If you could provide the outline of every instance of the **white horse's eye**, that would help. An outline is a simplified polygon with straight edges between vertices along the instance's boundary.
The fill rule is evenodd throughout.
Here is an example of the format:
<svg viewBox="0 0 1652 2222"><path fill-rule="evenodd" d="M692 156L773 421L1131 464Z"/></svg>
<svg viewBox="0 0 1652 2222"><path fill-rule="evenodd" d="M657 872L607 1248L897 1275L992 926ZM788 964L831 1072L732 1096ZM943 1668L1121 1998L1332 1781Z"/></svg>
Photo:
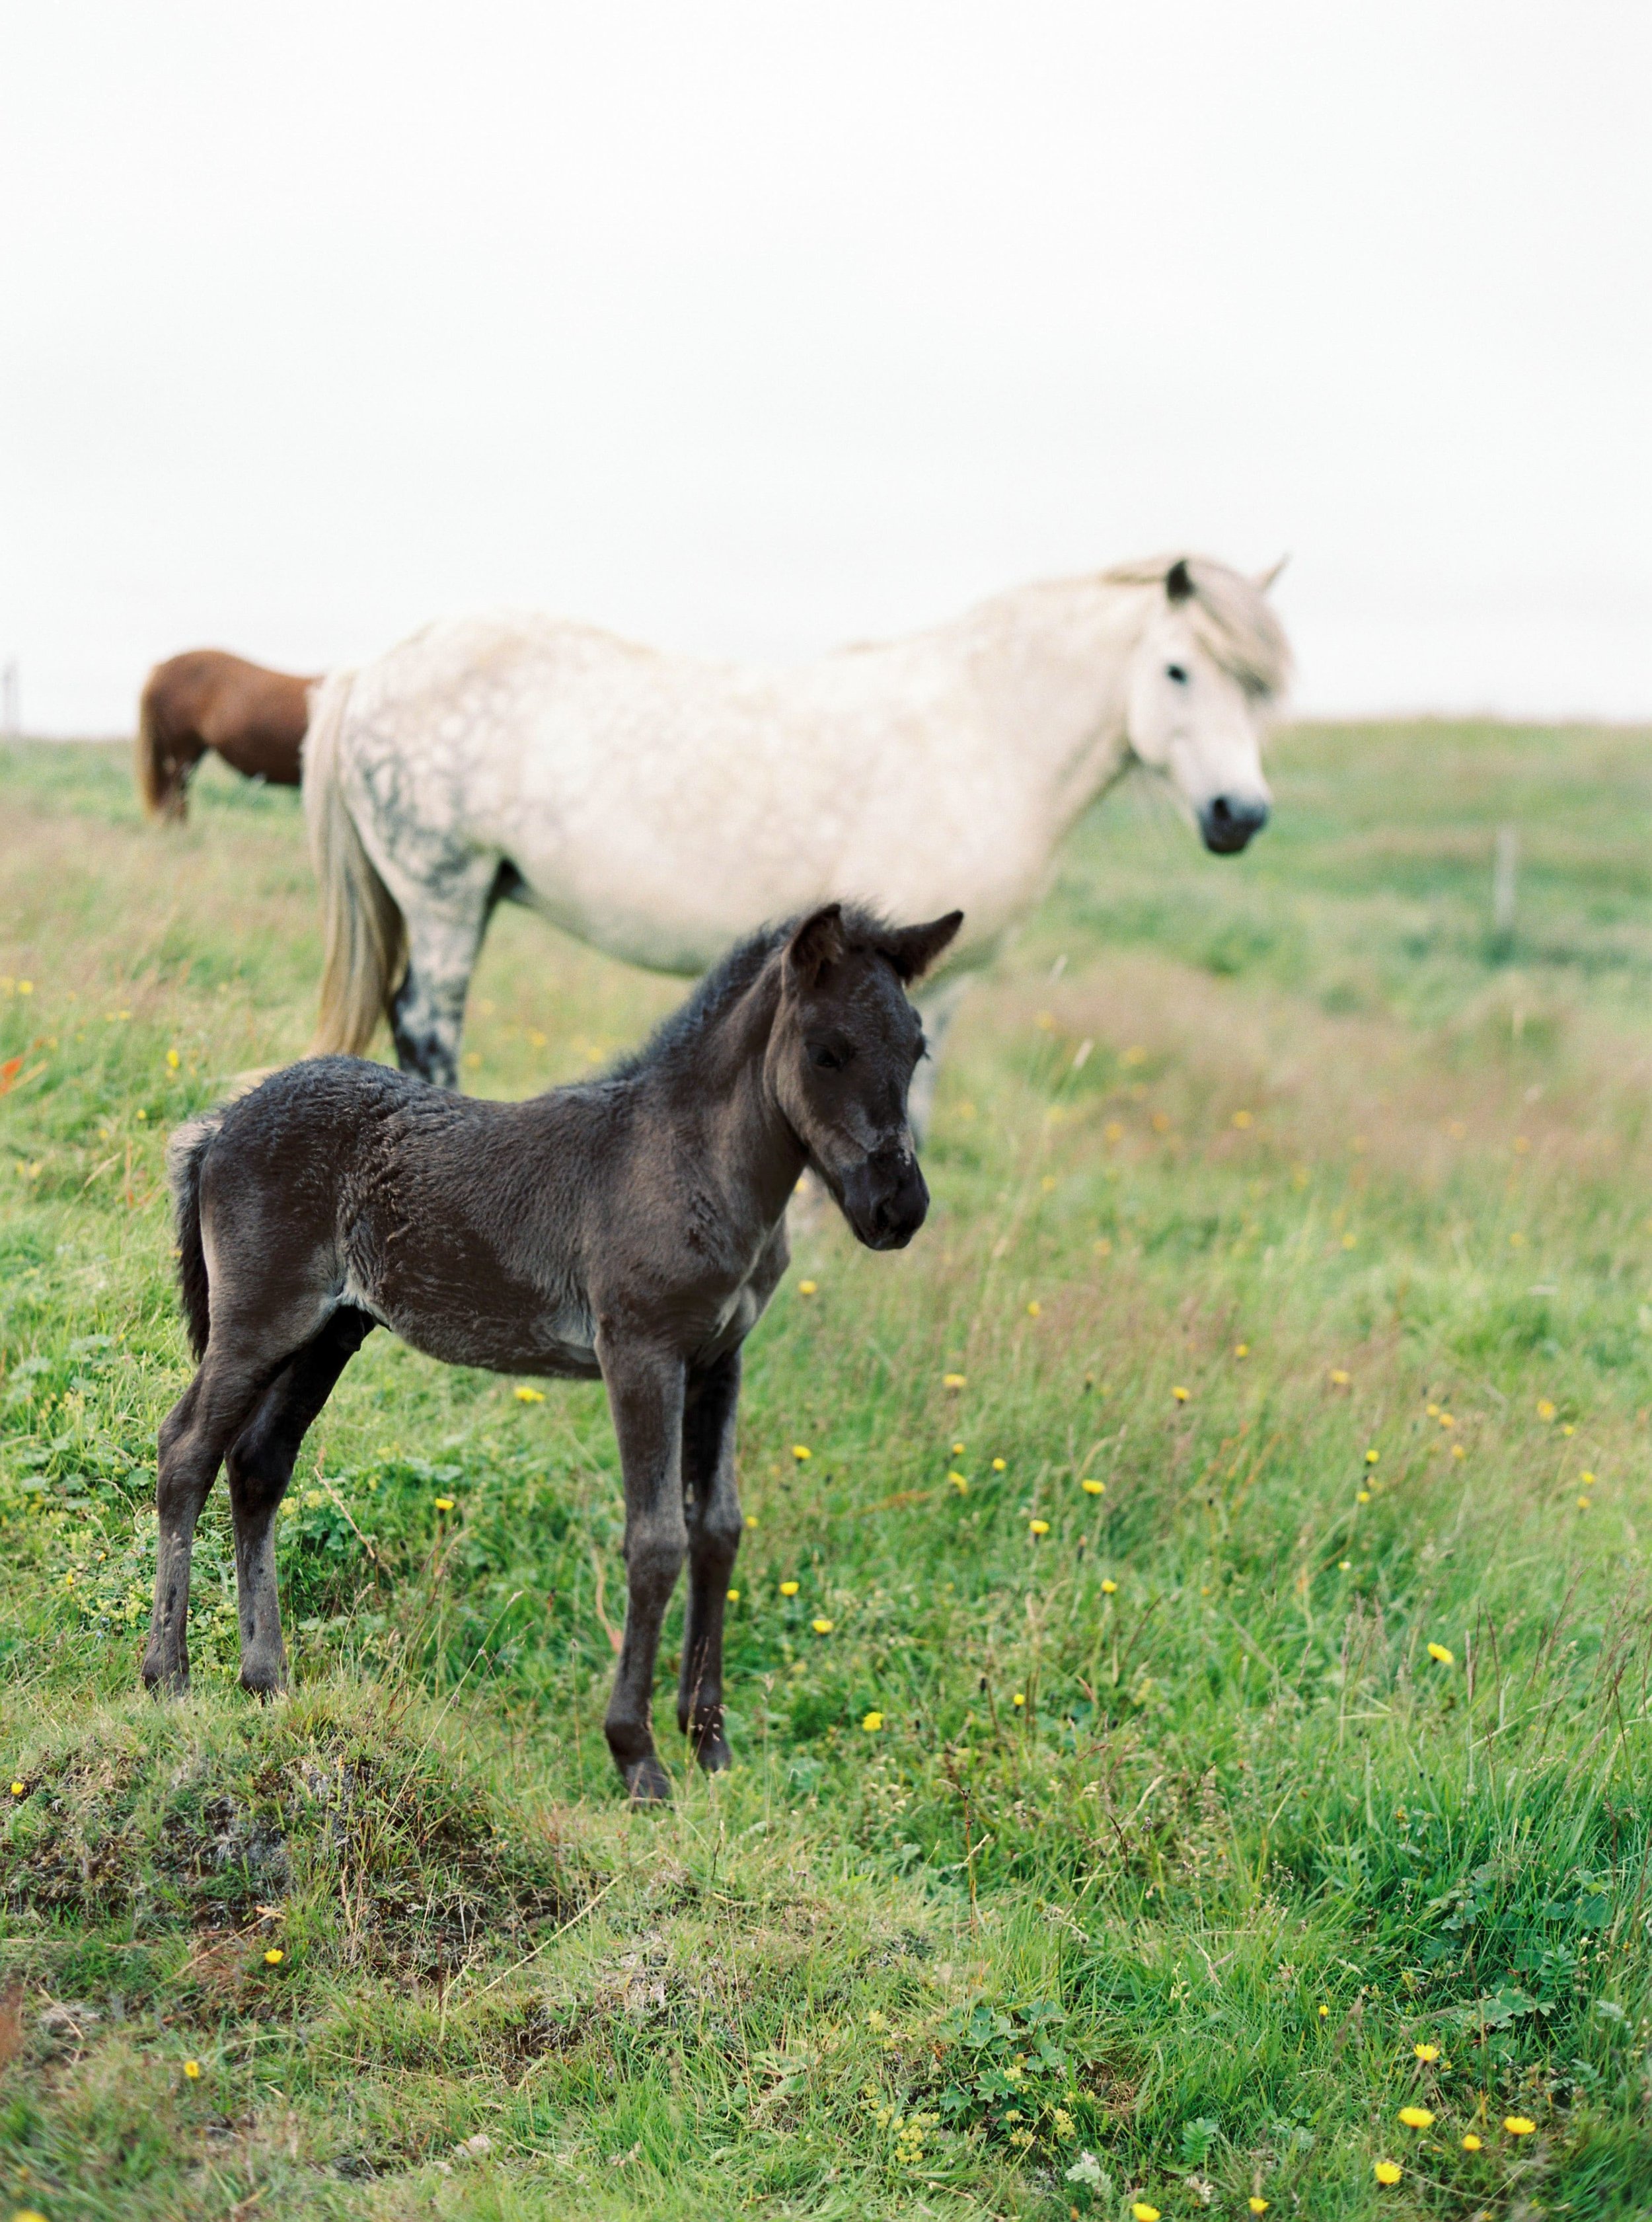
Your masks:
<svg viewBox="0 0 1652 2222"><path fill-rule="evenodd" d="M1186 668L1177 663L1172 663L1166 667L1166 676L1177 685L1186 685L1189 679L1189 674Z"/></svg>

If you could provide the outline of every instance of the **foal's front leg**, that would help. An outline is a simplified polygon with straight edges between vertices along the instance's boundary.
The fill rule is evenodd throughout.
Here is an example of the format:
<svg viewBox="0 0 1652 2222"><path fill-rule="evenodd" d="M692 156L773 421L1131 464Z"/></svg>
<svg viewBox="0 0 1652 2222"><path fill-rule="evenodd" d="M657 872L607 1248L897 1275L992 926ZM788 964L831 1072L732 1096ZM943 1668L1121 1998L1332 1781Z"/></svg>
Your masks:
<svg viewBox="0 0 1652 2222"><path fill-rule="evenodd" d="M723 1723L722 1665L725 1599L743 1528L735 1475L735 1422L741 1378L741 1353L736 1348L689 1380L683 1428L683 1480L690 1554L689 1586L678 1704L679 1727L691 1738L700 1765L708 1771L720 1771L731 1762Z"/></svg>
<svg viewBox="0 0 1652 2222"><path fill-rule="evenodd" d="M680 1359L641 1343L628 1343L605 1323L598 1329L597 1353L607 1389L622 1460L626 1505L625 1551L628 1571L628 1606L617 1673L604 1723L610 1750L635 1801L643 1804L669 1800L670 1784L655 1751L651 1726L651 1693L661 1623L685 1554L687 1536L682 1505L681 1454L685 1393L685 1371Z"/></svg>

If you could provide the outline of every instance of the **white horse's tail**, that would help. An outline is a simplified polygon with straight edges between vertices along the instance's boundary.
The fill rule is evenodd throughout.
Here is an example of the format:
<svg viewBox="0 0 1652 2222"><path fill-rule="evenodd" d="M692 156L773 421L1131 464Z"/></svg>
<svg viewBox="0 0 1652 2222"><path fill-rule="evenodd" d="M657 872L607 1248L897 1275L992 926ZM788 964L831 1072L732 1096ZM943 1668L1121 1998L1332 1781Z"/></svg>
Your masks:
<svg viewBox="0 0 1652 2222"><path fill-rule="evenodd" d="M307 1054L361 1054L371 1040L403 969L407 938L403 914L369 857L347 806L339 775L339 744L354 675L347 671L330 675L313 690L302 759L303 800L311 853L322 901L324 938L324 963L317 1027Z"/></svg>

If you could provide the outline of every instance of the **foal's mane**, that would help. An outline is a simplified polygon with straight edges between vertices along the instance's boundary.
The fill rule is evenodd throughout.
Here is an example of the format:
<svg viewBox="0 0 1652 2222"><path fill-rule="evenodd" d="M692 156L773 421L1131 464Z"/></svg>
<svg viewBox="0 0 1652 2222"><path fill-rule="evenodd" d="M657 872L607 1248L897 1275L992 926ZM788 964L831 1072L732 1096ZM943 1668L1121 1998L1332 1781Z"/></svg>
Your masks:
<svg viewBox="0 0 1652 2222"><path fill-rule="evenodd" d="M1173 556L1122 564L1102 574L1104 583L1162 587L1180 561L1194 591L1184 605L1200 646L1250 694L1264 700L1282 694L1291 677L1292 658L1286 636L1263 590L1255 581L1215 559L1196 556Z"/></svg>
<svg viewBox="0 0 1652 2222"><path fill-rule="evenodd" d="M763 927L734 946L699 982L685 1002L666 1017L640 1047L616 1058L595 1084L632 1078L647 1069L686 1064L710 1031L791 939L807 913ZM868 908L845 903L842 907L842 932L848 947L881 945L889 930L885 921Z"/></svg>

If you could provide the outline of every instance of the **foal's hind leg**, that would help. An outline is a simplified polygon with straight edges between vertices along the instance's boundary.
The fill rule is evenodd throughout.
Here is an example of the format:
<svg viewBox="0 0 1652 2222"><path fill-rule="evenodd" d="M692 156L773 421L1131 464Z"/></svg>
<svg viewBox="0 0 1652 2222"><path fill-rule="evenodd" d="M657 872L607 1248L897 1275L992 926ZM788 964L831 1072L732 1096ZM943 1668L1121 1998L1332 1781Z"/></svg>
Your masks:
<svg viewBox="0 0 1652 2222"><path fill-rule="evenodd" d="M465 869L446 876L434 887L413 882L398 874L391 883L407 924L408 958L405 976L391 1003L391 1021L400 1067L448 1089L458 1085L460 1046L467 990L499 882L497 858L469 859Z"/></svg>
<svg viewBox="0 0 1652 2222"><path fill-rule="evenodd" d="M226 1466L235 1528L237 1586L243 1688L266 1696L285 1688L287 1663L281 1628L275 1567L273 1524L303 1438L350 1359L376 1322L364 1311L347 1306L340 1309L277 1376L230 1447Z"/></svg>
<svg viewBox="0 0 1652 2222"><path fill-rule="evenodd" d="M689 1583L678 1704L679 1726L692 1741L700 1765L708 1771L720 1771L731 1762L723 1723L723 1642L725 1597L743 1528L735 1478L735 1422L741 1378L741 1354L737 1348L689 1381L683 1428L683 1480L689 1552Z"/></svg>
<svg viewBox="0 0 1652 2222"><path fill-rule="evenodd" d="M152 1623L141 1678L150 1689L181 1693L189 1685L187 1623L193 1535L200 1513L226 1450L251 1411L269 1376L269 1368L216 1360L210 1346L194 1379L159 1431L157 1566Z"/></svg>

